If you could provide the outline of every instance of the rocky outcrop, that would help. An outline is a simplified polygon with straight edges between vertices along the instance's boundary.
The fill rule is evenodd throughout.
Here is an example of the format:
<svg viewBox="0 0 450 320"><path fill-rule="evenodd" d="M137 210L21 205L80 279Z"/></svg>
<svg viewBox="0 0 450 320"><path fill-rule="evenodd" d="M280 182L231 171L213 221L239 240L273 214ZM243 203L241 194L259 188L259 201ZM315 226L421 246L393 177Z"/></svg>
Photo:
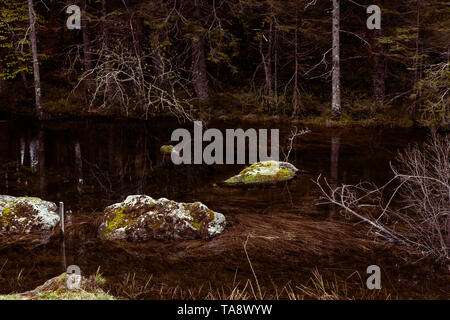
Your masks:
<svg viewBox="0 0 450 320"><path fill-rule="evenodd" d="M223 182L227 185L242 185L265 184L272 184L280 182L289 180L295 177L298 170L295 166L287 162L282 162L270 160L268 161L257 162L248 167L243 170L238 174Z"/></svg>
<svg viewBox="0 0 450 320"><path fill-rule="evenodd" d="M56 204L33 197L15 197L4 195L0 195L0 232L8 234L26 234L43 231L50 230L56 226L61 219L57 213L57 208Z"/></svg>
<svg viewBox="0 0 450 320"><path fill-rule="evenodd" d="M157 200L145 195L130 195L123 202L114 204L108 207L104 211L104 217L99 229L99 234L101 238L108 240L116 240L143 241L151 239L209 239L223 232L226 222L224 215L213 211L200 202L190 203L179 203L165 198L161 198Z"/></svg>

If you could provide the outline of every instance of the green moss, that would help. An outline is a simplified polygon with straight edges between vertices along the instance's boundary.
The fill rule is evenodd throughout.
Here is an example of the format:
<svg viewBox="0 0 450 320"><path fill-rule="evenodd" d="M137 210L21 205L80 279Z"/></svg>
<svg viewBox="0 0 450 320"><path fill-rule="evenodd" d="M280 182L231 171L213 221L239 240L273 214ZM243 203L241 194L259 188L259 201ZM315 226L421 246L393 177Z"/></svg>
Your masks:
<svg viewBox="0 0 450 320"><path fill-rule="evenodd" d="M204 224L214 220L215 216L215 212L209 209L205 210L199 207L202 205L198 202L194 202L196 203L188 204L184 204L184 209L189 213L185 214L193 219L190 222L192 226L196 229L197 232L200 232L201 229Z"/></svg>
<svg viewBox="0 0 450 320"><path fill-rule="evenodd" d="M101 275L96 275L95 280L97 285L102 286L106 284L106 279Z"/></svg>
<svg viewBox="0 0 450 320"><path fill-rule="evenodd" d="M126 208L118 208L114 213L114 217L107 223L106 230L107 232L111 232L113 230L123 227L127 226L129 223L126 218L125 209Z"/></svg>
<svg viewBox="0 0 450 320"><path fill-rule="evenodd" d="M39 287L34 290L20 294L13 294L4 296L0 296L0 300L24 300L22 299L31 300L114 300L114 297L110 296L94 285L88 281L86 286L82 288L74 290L71 290L66 287L66 283L68 276L65 272L55 279L57 281L52 282L48 285L44 285ZM98 279L102 277L101 276L98 269L95 278L95 285L102 281Z"/></svg>
<svg viewBox="0 0 450 320"><path fill-rule="evenodd" d="M211 220L211 221L215 219L215 212L213 210L209 209L207 211L210 216Z"/></svg>
<svg viewBox="0 0 450 320"><path fill-rule="evenodd" d="M162 147L161 145L160 152L163 154L171 154L173 152L174 148L172 145L163 145Z"/></svg>
<svg viewBox="0 0 450 320"><path fill-rule="evenodd" d="M202 224L194 221L191 221L191 225L198 231L200 230Z"/></svg>
<svg viewBox="0 0 450 320"><path fill-rule="evenodd" d="M259 162L255 163L241 171L238 175L232 177L226 180L225 183L230 184L255 184L274 183L288 180L294 177L295 173L288 169L281 167L276 168L277 164L275 161L268 161L266 162ZM261 168L273 168L273 173L269 171L269 173L261 173Z"/></svg>
<svg viewBox="0 0 450 320"><path fill-rule="evenodd" d="M89 292L82 290L63 290L57 291L62 288L60 288L56 291L52 292L46 292L39 294L36 298L36 300L114 300L114 297L104 293L100 294Z"/></svg>
<svg viewBox="0 0 450 320"><path fill-rule="evenodd" d="M274 161L267 161L265 162L258 162L254 163L248 167L242 170L239 174L241 175L245 175L251 173L256 173L254 172L259 171L260 168L268 168L276 164L276 162Z"/></svg>
<svg viewBox="0 0 450 320"><path fill-rule="evenodd" d="M30 200L42 200L40 198L36 197L19 197L19 199Z"/></svg>
<svg viewBox="0 0 450 320"><path fill-rule="evenodd" d="M281 169L277 172L276 177L276 178L282 180L286 179L290 179L291 178L293 174L287 169Z"/></svg>
<svg viewBox="0 0 450 320"><path fill-rule="evenodd" d="M11 208L7 206L3 208L2 216L1 214L0 217L0 224L5 225L9 225L11 222L12 217L13 219L13 212Z"/></svg>
<svg viewBox="0 0 450 320"><path fill-rule="evenodd" d="M22 297L18 294L12 294L8 295L0 295L0 300L22 300Z"/></svg>

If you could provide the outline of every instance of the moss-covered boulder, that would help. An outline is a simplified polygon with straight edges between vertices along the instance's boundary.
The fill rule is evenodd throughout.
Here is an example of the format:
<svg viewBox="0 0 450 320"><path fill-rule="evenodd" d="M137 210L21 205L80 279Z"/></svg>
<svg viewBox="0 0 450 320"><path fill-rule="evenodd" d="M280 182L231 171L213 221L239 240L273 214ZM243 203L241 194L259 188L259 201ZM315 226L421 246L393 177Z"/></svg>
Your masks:
<svg viewBox="0 0 450 320"><path fill-rule="evenodd" d="M227 179L224 183L228 185L242 185L265 184L272 184L280 182L289 180L295 177L298 170L295 166L287 162L282 162L270 160L255 163L241 171L239 174Z"/></svg>
<svg viewBox="0 0 450 320"><path fill-rule="evenodd" d="M160 153L164 155L171 155L173 152L178 153L174 148L172 145L164 145L160 147Z"/></svg>
<svg viewBox="0 0 450 320"><path fill-rule="evenodd" d="M42 285L33 290L27 292L5 295L0 295L0 300L114 300L114 298L103 291L98 285L97 277L93 276L87 278L82 276L81 279L80 287L76 289L70 289L67 284L68 276L67 272L60 275L47 281Z"/></svg>
<svg viewBox="0 0 450 320"><path fill-rule="evenodd" d="M108 207L104 211L104 217L99 229L99 233L100 237L106 240L116 240L143 241L151 239L209 239L223 232L226 222L224 215L213 211L200 202L190 203L179 203L165 198L161 198L157 200L145 195L130 195L123 202L114 204Z"/></svg>
<svg viewBox="0 0 450 320"><path fill-rule="evenodd" d="M59 222L60 218L57 212L57 207L55 203L42 200L38 198L30 197L14 197L6 195L0 195L0 233L13 234L26 234L43 231L50 230L56 226Z"/></svg>

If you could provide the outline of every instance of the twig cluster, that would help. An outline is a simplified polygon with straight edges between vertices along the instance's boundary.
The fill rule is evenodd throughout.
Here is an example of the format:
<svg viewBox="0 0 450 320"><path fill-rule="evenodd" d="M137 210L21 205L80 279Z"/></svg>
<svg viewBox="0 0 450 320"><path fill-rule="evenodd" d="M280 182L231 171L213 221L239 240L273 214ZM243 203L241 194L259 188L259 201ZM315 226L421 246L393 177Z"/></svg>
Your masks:
<svg viewBox="0 0 450 320"><path fill-rule="evenodd" d="M365 182L354 185L348 185L344 184L338 187L330 186L326 178L318 177L316 183L322 192L322 204L331 204L339 207L346 213L368 224L371 231L389 241L399 243L427 256L432 256L446 262L450 262L450 139L448 135L440 136L433 132L431 139L421 147L417 145L411 146L404 151L398 153L396 166L390 164L394 177L381 187Z"/></svg>

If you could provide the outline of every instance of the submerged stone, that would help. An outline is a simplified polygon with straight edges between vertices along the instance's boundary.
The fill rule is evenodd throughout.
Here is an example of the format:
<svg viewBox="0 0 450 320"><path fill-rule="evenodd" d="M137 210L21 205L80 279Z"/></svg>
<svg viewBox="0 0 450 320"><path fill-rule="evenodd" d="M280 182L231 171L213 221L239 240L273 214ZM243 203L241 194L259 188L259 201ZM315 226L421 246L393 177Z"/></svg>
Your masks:
<svg viewBox="0 0 450 320"><path fill-rule="evenodd" d="M56 226L59 222L60 218L57 212L57 207L55 203L46 201L33 197L14 197L6 195L0 195L0 232L10 234L26 234L43 231L50 230Z"/></svg>
<svg viewBox="0 0 450 320"><path fill-rule="evenodd" d="M271 184L289 180L295 177L298 170L295 166L287 162L283 162L270 160L255 163L241 171L239 174L227 179L224 183L228 185L241 185L264 184Z"/></svg>
<svg viewBox="0 0 450 320"><path fill-rule="evenodd" d="M108 240L118 240L141 241L152 239L209 239L223 232L226 222L224 215L213 211L200 202L190 203L179 203L165 198L161 198L157 200L145 195L130 195L123 202L114 204L104 209L104 217L99 229L99 234L101 238Z"/></svg>

